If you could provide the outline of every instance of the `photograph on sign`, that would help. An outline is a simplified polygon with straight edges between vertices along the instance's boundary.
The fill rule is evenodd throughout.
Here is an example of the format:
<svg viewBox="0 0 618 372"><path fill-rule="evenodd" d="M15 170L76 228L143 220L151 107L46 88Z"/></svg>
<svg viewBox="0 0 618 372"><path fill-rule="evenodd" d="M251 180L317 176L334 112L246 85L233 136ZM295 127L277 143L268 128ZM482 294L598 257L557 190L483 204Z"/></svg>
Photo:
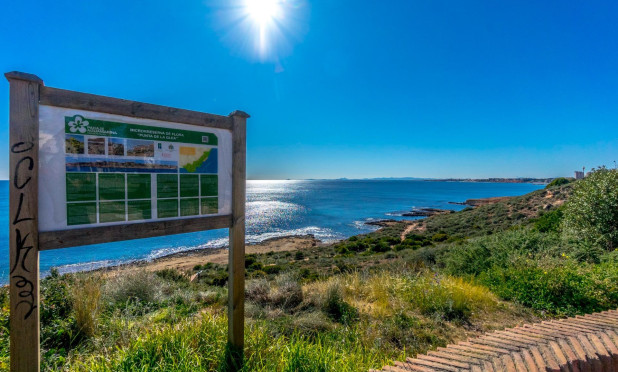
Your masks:
<svg viewBox="0 0 618 372"><path fill-rule="evenodd" d="M40 231L48 231L194 217L229 214L231 210L231 133L227 130L63 108L42 105L40 109L39 224Z"/></svg>

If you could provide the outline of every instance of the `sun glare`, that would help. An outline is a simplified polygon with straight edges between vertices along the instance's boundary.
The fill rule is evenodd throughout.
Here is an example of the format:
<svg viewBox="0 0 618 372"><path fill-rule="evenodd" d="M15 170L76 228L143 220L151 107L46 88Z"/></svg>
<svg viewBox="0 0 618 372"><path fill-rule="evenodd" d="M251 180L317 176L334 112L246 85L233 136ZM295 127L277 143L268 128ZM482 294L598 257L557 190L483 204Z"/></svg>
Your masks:
<svg viewBox="0 0 618 372"><path fill-rule="evenodd" d="M282 15L282 9L280 0L246 0L245 6L248 13L251 18L261 26L265 25L270 22L275 20Z"/></svg>
<svg viewBox="0 0 618 372"><path fill-rule="evenodd" d="M275 32L277 27L277 22L282 21L284 15L282 3L283 0L245 0L245 10L249 18L257 29L257 45L261 56L264 57L269 47L269 36Z"/></svg>
<svg viewBox="0 0 618 372"><path fill-rule="evenodd" d="M222 2L216 18L223 21L219 27L224 31L224 39L232 45L235 50L239 50L244 54L247 50L252 57L258 56L261 61L275 61L279 63L281 57L289 55L293 49L293 45L302 39L307 30L306 25L308 10L308 0L216 0Z"/></svg>

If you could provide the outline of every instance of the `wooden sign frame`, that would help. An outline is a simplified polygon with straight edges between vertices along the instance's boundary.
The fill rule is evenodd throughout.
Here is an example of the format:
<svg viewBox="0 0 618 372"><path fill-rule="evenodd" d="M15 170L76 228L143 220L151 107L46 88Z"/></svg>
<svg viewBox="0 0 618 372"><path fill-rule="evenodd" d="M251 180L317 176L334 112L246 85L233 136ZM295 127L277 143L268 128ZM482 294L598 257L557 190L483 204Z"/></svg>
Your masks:
<svg viewBox="0 0 618 372"><path fill-rule="evenodd" d="M244 293L246 163L246 121L249 115L241 111L235 111L227 116L216 115L47 87L40 78L34 75L20 72L11 72L4 74L10 85L10 108L9 112L10 142L9 228L10 284L10 370L17 372L40 371L39 263L39 251L93 244L225 228L229 228L228 335L229 361L234 369L241 368L244 344ZM229 130L232 135L232 187L231 214L98 227L90 227L58 231L38 232L39 105L44 105L126 116L136 118L159 120Z"/></svg>

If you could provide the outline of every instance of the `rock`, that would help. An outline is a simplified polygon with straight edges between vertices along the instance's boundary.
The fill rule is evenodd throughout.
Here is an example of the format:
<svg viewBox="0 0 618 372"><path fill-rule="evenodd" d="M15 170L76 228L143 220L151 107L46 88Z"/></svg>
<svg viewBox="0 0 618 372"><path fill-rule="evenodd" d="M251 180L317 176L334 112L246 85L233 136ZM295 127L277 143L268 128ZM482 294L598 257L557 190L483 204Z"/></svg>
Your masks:
<svg viewBox="0 0 618 372"><path fill-rule="evenodd" d="M391 219L383 219L385 220L369 221L364 223L367 225L384 227L390 226L396 223L398 223L398 221Z"/></svg>
<svg viewBox="0 0 618 372"><path fill-rule="evenodd" d="M464 202L447 202L450 204L461 205L465 205L475 207L483 205L492 204L494 204L500 202L505 201L511 198L512 197L492 197L488 198L474 199L469 199Z"/></svg>
<svg viewBox="0 0 618 372"><path fill-rule="evenodd" d="M420 208L416 209L416 208L409 212L407 212L402 214L402 216L411 217L429 217L434 215L445 214L453 213L455 211L433 208Z"/></svg>

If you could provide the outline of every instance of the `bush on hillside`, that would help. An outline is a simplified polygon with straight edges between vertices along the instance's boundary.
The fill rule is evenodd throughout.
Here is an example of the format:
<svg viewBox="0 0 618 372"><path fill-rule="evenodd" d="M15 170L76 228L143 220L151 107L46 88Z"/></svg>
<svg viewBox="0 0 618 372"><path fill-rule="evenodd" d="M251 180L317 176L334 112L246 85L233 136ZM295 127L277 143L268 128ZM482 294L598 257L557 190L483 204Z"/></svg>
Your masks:
<svg viewBox="0 0 618 372"><path fill-rule="evenodd" d="M560 186L571 183L573 181L572 180L567 178L561 177L557 178L556 178L549 183L545 188L547 189L553 187Z"/></svg>
<svg viewBox="0 0 618 372"><path fill-rule="evenodd" d="M448 235L443 233L435 233L431 238L432 241L437 242L443 242L447 240L448 239Z"/></svg>
<svg viewBox="0 0 618 372"><path fill-rule="evenodd" d="M589 248L599 247L610 251L618 247L618 170L602 167L589 173L585 179L575 183L572 195L565 205L563 226L565 233L568 237L579 241Z"/></svg>
<svg viewBox="0 0 618 372"><path fill-rule="evenodd" d="M563 207L559 207L559 208L549 212L541 214L538 219L534 220L534 227L537 231L544 232L554 232L559 230L563 219Z"/></svg>
<svg viewBox="0 0 618 372"><path fill-rule="evenodd" d="M50 276L41 281L41 306L40 310L41 330L41 341L42 347L53 353L65 357L68 351L79 344L83 335L80 331L73 312L73 303L71 300L71 289L70 285L73 281L71 276L64 275L60 275L56 269L52 269Z"/></svg>
<svg viewBox="0 0 618 372"><path fill-rule="evenodd" d="M446 267L446 271L454 275L464 275L468 274L477 275L488 270L493 267L508 267L520 258L540 258L546 256L560 256L556 251L561 243L558 234L546 234L530 229L517 229L475 239L460 245L453 246L440 257L440 262Z"/></svg>
<svg viewBox="0 0 618 372"><path fill-rule="evenodd" d="M335 282L330 285L327 290L324 301L323 308L324 313L333 321L344 324L350 324L359 319L359 314L357 309L345 301L343 297L343 290L340 284Z"/></svg>
<svg viewBox="0 0 618 372"><path fill-rule="evenodd" d="M503 299L518 302L528 307L554 315L565 316L572 316L576 314L591 313L618 307L618 266L614 263L609 262L602 265L593 265L581 264L571 261L564 264L545 265L529 260L522 261L509 267L495 267L481 274L478 278L479 282L486 285L495 293Z"/></svg>

